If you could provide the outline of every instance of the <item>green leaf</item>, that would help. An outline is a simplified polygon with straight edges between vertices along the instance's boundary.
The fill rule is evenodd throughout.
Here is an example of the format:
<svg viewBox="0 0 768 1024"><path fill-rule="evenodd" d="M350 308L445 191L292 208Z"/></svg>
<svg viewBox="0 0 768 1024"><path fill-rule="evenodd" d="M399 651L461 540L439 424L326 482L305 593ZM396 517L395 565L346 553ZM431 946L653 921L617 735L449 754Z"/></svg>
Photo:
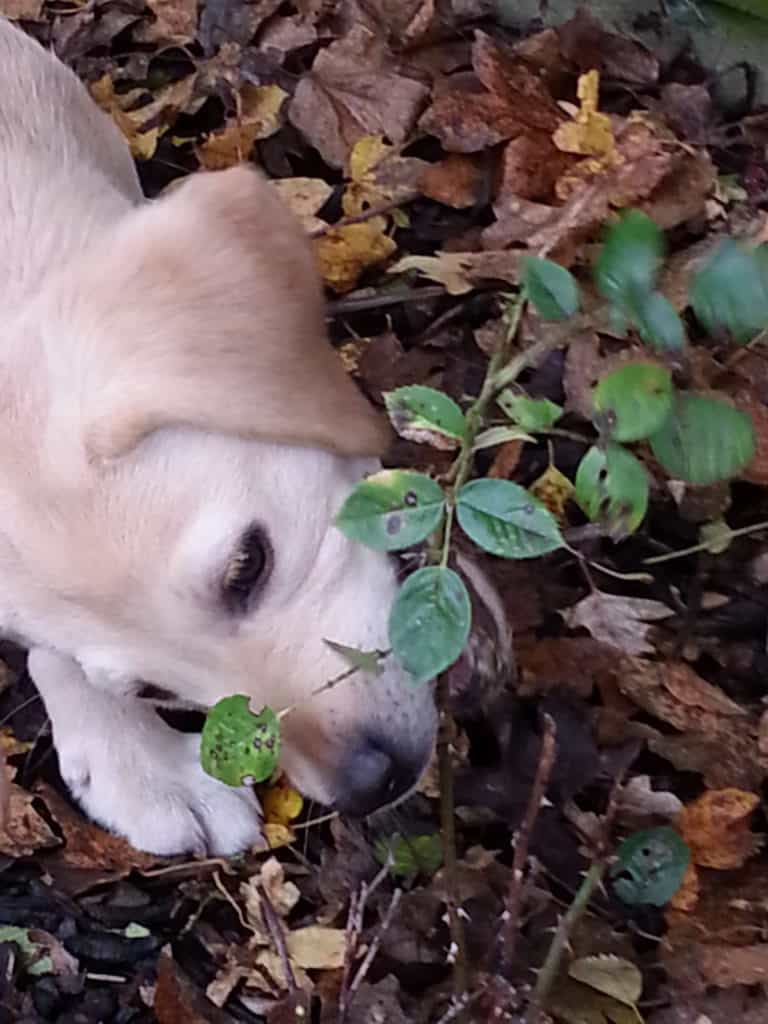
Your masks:
<svg viewBox="0 0 768 1024"><path fill-rule="evenodd" d="M670 476L698 485L705 485L730 478L751 461L755 452L755 435L750 417L726 402L696 393L677 394L668 418L649 439L653 454Z"/></svg>
<svg viewBox="0 0 768 1024"><path fill-rule="evenodd" d="M471 604L468 592L461 578L451 569L439 567L426 567L417 571L407 578L399 592L392 608L389 621L389 633L390 645L395 656L416 683L422 683L434 678L456 661L461 654L468 640L471 622Z"/></svg>
<svg viewBox="0 0 768 1024"><path fill-rule="evenodd" d="M435 389L420 385L410 385L383 394L390 421L399 435L411 441L429 444L439 449L450 450L457 447L466 434L466 423L464 415L457 403L447 395Z"/></svg>
<svg viewBox="0 0 768 1024"><path fill-rule="evenodd" d="M624 841L617 852L617 859L611 869L611 875L614 892L626 904L630 906L650 904L659 907L667 903L680 888L690 860L689 847L672 827L658 827L637 832Z"/></svg>
<svg viewBox="0 0 768 1024"><path fill-rule="evenodd" d="M578 284L572 274L565 268L550 260L533 256L525 256L522 261L521 281L530 300L541 317L548 320L562 320L579 312L580 300Z"/></svg>
<svg viewBox="0 0 768 1024"><path fill-rule="evenodd" d="M534 432L547 429L552 426L563 414L562 407L546 399L533 399L506 389L498 395L497 401L502 410L524 430Z"/></svg>
<svg viewBox="0 0 768 1024"><path fill-rule="evenodd" d="M640 298L636 305L634 318L639 335L647 344L660 351L674 352L683 350L686 342L685 330L681 319L668 299L659 292L654 291Z"/></svg>
<svg viewBox="0 0 768 1024"><path fill-rule="evenodd" d="M557 522L548 510L525 489L509 481L497 479L479 479L466 484L457 494L456 511L458 521L465 533L483 549L501 557L520 559L537 557L561 547L563 542Z"/></svg>
<svg viewBox="0 0 768 1024"><path fill-rule="evenodd" d="M575 500L592 522L601 522L612 537L618 540L634 532L641 524L646 514L649 496L649 480L645 469L637 458L618 444L609 443L604 451L596 446L592 447L580 461L575 480Z"/></svg>
<svg viewBox="0 0 768 1024"><path fill-rule="evenodd" d="M324 643L338 654L346 661L350 668L354 668L364 673L374 676L379 676L383 671L383 660L385 656L385 652L374 650L367 651L326 639L324 639Z"/></svg>
<svg viewBox="0 0 768 1024"><path fill-rule="evenodd" d="M639 210L627 210L608 231L595 270L597 288L604 297L623 310L633 313L638 300L653 291L664 248L663 234L654 222Z"/></svg>
<svg viewBox="0 0 768 1024"><path fill-rule="evenodd" d="M768 275L765 271L763 255L747 249L732 239L726 239L719 245L708 264L695 275L691 290L691 303L699 321L708 333L714 336L728 334L739 344L745 344L768 325Z"/></svg>
<svg viewBox="0 0 768 1024"><path fill-rule="evenodd" d="M391 874L396 877L412 878L420 874L431 877L443 864L443 853L441 837L438 833L406 836L397 833L391 837L381 837L374 843L374 852L379 862L383 865L391 861Z"/></svg>
<svg viewBox="0 0 768 1024"><path fill-rule="evenodd" d="M614 440L624 442L644 439L660 427L669 413L672 402L672 374L663 366L649 362L636 362L627 364L608 374L599 381L593 392L593 402L599 427Z"/></svg>
<svg viewBox="0 0 768 1024"><path fill-rule="evenodd" d="M248 696L234 695L221 700L208 712L202 733L201 744L201 765L206 773L230 786L235 787L268 779L277 767L280 751L280 725L276 713L267 706L257 715L250 710Z"/></svg>
<svg viewBox="0 0 768 1024"><path fill-rule="evenodd" d="M359 483L347 499L335 520L336 526L350 538L377 550L388 551L400 550L422 541L439 526L445 511L444 495L439 485L425 474L401 470L382 470Z"/></svg>

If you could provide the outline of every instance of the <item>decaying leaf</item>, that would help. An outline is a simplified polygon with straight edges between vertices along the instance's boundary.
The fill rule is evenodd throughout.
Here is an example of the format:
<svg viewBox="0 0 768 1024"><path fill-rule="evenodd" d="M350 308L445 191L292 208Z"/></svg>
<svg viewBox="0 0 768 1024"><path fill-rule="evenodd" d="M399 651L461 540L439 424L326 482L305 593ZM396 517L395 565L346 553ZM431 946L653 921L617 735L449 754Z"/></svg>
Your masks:
<svg viewBox="0 0 768 1024"><path fill-rule="evenodd" d="M665 605L653 600L624 597L596 591L562 613L569 628L586 628L596 640L630 655L651 654L654 650L648 638L652 623L671 616L673 612Z"/></svg>
<svg viewBox="0 0 768 1024"><path fill-rule="evenodd" d="M758 794L732 789L710 790L683 808L678 821L678 828L690 849L693 862L699 866L727 870L739 867L763 845L764 837L750 831L750 821L753 813L760 803Z"/></svg>
<svg viewBox="0 0 768 1024"><path fill-rule="evenodd" d="M345 293L353 289L364 271L388 259L397 249L395 242L387 233L388 220L381 215L359 223L346 224L331 229L321 237L315 240L315 250L321 274L326 284L338 293Z"/></svg>
<svg viewBox="0 0 768 1024"><path fill-rule="evenodd" d="M273 180L272 185L278 192L281 199L301 221L308 233L320 227L324 227L324 223L316 215L328 200L333 191L332 187L322 179L305 177L292 177L281 179Z"/></svg>

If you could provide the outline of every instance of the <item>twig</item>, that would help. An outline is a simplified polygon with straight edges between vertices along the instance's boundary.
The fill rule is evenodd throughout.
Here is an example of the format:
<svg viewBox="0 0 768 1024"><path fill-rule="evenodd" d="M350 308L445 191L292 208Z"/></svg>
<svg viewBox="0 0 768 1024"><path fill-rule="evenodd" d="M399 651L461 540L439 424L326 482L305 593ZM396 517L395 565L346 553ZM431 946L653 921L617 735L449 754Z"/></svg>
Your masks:
<svg viewBox="0 0 768 1024"><path fill-rule="evenodd" d="M599 843L593 860L565 915L561 918L538 976L526 1017L526 1024L539 1024L543 1007L559 972L562 957L574 928L586 910L595 891L601 884L607 865L611 831L618 806L618 797L621 790L626 769L622 769L612 787L603 821Z"/></svg>
<svg viewBox="0 0 768 1024"><path fill-rule="evenodd" d="M271 937L281 962L285 976L288 991L292 994L296 992L298 988L286 946L282 923L269 898L263 885L259 884L256 889L259 896L262 919L266 930Z"/></svg>
<svg viewBox="0 0 768 1024"><path fill-rule="evenodd" d="M552 717L544 712L542 741L536 773L531 789L525 815L514 837L514 851L511 880L507 890L501 928L497 948L502 972L506 973L514 962L520 919L524 874L531 838L549 782L556 755L556 726Z"/></svg>
<svg viewBox="0 0 768 1024"><path fill-rule="evenodd" d="M372 207L358 214L346 216L335 223L323 225L309 232L309 238L314 239L326 236L348 226L363 223L376 217L386 215L403 204L403 199L396 201L391 201Z"/></svg>
<svg viewBox="0 0 768 1024"><path fill-rule="evenodd" d="M659 564L705 551L710 550L712 543L712 538L687 548L644 559L642 563L648 565ZM718 542L725 541L763 531L768 529L768 521L761 521L751 525L736 529L730 529L718 538Z"/></svg>
<svg viewBox="0 0 768 1024"><path fill-rule="evenodd" d="M364 980L379 949L383 938L391 923L402 897L402 890L398 888L394 891L387 910L364 958L350 986L347 1007L351 1003L360 986Z"/></svg>
<svg viewBox="0 0 768 1024"><path fill-rule="evenodd" d="M350 902L346 926L344 967L339 999L339 1008L337 1024L344 1024L355 993L360 982L353 988L354 983L351 979L352 966L358 950L364 926L364 914L368 900L389 874L392 864L392 857L390 852L385 863L369 885L363 881L359 890L353 893Z"/></svg>
<svg viewBox="0 0 768 1024"><path fill-rule="evenodd" d="M382 292L374 295L358 296L350 296L327 304L326 318L331 319L341 316L383 308L394 305L406 304L412 302L441 298L447 294L444 285L431 285L422 287L400 288Z"/></svg>

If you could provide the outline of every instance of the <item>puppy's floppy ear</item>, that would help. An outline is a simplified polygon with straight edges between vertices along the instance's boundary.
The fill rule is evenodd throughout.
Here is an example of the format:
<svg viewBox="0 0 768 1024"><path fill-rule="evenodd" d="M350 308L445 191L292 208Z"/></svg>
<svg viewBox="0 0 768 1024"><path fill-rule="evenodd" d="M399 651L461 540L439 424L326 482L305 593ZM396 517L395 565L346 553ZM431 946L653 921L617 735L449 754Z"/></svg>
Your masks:
<svg viewBox="0 0 768 1024"><path fill-rule="evenodd" d="M327 449L346 455L379 455L389 438L386 426L347 375L326 337L322 290L309 241L291 213L282 204L272 186L254 170L243 168L194 175L160 200L127 213L110 239L101 239L84 266L78 267L74 318L78 341L85 443L91 456L111 459L132 449L144 436L161 427L185 425L209 431Z"/></svg>

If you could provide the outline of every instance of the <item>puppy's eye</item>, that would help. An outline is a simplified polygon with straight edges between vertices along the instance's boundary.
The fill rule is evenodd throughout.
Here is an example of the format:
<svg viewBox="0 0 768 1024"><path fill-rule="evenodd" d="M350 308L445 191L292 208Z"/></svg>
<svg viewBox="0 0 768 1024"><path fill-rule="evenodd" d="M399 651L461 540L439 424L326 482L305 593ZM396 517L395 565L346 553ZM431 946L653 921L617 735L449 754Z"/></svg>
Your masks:
<svg viewBox="0 0 768 1024"><path fill-rule="evenodd" d="M232 613L241 613L247 611L252 595L258 584L263 584L270 568L271 550L264 532L259 527L253 526L243 535L225 570L221 585L221 590L225 605Z"/></svg>

